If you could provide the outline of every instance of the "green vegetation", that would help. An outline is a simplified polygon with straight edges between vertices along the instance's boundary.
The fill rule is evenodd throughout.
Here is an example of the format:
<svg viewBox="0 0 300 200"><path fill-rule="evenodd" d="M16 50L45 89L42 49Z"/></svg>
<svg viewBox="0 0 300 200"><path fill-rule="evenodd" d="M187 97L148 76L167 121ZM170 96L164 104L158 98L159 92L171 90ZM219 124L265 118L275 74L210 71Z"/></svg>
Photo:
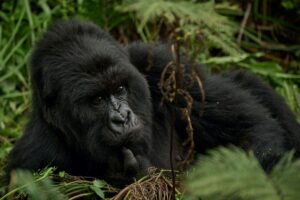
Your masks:
<svg viewBox="0 0 300 200"><path fill-rule="evenodd" d="M23 130L30 112L30 103L29 56L34 43L41 35L48 25L57 19L77 17L93 21L106 30L111 32L120 42L125 43L136 40L152 41L161 39L180 43L181 51L196 61L207 64L211 72L215 73L234 68L244 68L259 75L271 84L286 101L300 122L300 29L298 25L300 16L300 6L299 1L291 0L247 0L243 1L231 0L116 0L37 0L5 0L0 2L0 199L6 199L5 185L1 183L5 158L12 146ZM289 153L270 175L266 175L261 169L252 154L248 155L238 150L219 149L204 157L200 165L187 174L185 183L187 192L184 198L191 199L198 197L205 199L297 199L300 195L299 184L300 180L299 171L300 166L299 161L293 162ZM43 194L45 199L76 199L84 197L88 199L103 198L103 192L108 191L112 193L119 192L101 181L84 180L63 174L57 177L51 168L38 174L32 175L25 172L16 172L14 181L10 187L11 194L16 198L23 199L26 193L33 199L42 199L39 194ZM178 191L178 199L182 195Z"/></svg>
<svg viewBox="0 0 300 200"><path fill-rule="evenodd" d="M191 170L186 179L185 183L187 190L186 194L187 198L196 199L195 197L201 197L204 199L238 199L275 200L298 199L300 186L299 187L300 176L297 172L300 168L300 161L292 162L292 153L286 155L276 166L269 175L266 175L252 153L246 154L241 150L234 148L222 148L211 151L209 156L204 156L202 162L195 167L195 170Z"/></svg>

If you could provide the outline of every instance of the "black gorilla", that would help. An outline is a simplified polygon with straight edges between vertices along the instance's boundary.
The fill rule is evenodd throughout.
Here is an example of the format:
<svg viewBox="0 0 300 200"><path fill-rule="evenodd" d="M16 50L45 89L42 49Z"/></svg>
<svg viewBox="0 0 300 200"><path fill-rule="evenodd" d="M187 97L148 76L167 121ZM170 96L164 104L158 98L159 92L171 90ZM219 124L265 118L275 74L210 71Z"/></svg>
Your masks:
<svg viewBox="0 0 300 200"><path fill-rule="evenodd" d="M161 96L157 84L163 68L172 60L172 54L166 45L135 43L123 48L108 34L92 24L73 20L57 23L51 27L34 49L31 62L31 75L33 91L33 105L32 116L21 139L17 142L9 157L6 169L7 173L16 168L36 170L49 166L55 166L59 169L75 175L98 177L115 184L129 183L133 178L145 173L148 167L169 168L169 139L172 125L170 105L160 106ZM300 127L281 98L258 78L242 71L225 74L204 77L205 101L204 113L202 117L198 115L201 104L199 90L190 89L194 99L192 117L197 153L204 153L208 149L223 145L233 144L253 151L265 169L269 170L283 153L294 148L299 151L300 143ZM186 151L181 144L186 138L185 123L179 115L176 120L176 141L173 159L183 157ZM183 63L189 67L189 63Z"/></svg>

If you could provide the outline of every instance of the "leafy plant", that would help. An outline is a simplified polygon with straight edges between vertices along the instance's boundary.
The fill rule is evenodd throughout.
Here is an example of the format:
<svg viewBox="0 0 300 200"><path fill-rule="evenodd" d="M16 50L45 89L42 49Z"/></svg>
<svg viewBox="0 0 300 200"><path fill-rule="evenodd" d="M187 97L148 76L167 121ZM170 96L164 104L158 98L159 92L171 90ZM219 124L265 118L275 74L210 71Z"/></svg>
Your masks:
<svg viewBox="0 0 300 200"><path fill-rule="evenodd" d="M298 200L300 193L300 184L299 186L300 178L299 172L300 168L300 160L293 161L292 157L293 153L289 153L282 158L270 174L266 174L252 152L248 153L234 147L230 148L221 147L221 148L210 151L209 155L203 156L196 166L191 169L187 175L184 184L186 187L186 199L198 199L200 198L204 200L215 199L235 199L242 200L246 199L265 200Z"/></svg>
<svg viewBox="0 0 300 200"><path fill-rule="evenodd" d="M9 192L0 198L2 200L9 198L20 199L27 197L34 200L60 200L69 199L71 200L83 198L95 198L106 199L104 194L112 192L114 193L119 190L113 188L103 181L99 180L85 180L78 177L69 176L69 175L63 172L60 172L59 175L54 174L55 168L47 168L42 171L38 173L33 174L28 171L18 170L13 172L11 182L9 188Z"/></svg>
<svg viewBox="0 0 300 200"><path fill-rule="evenodd" d="M62 200L67 198L63 195L63 194L59 192L58 188L53 185L51 179L50 181L49 177L53 172L53 168L49 168L38 175L40 176L33 176L30 172L26 171L17 171L12 174L12 178L10 188L10 192L9 192L0 198L0 200L3 200L9 197L14 196L15 199L20 199L23 197L30 197L30 199L37 200Z"/></svg>
<svg viewBox="0 0 300 200"><path fill-rule="evenodd" d="M144 40L153 39L151 36L156 35L155 31L164 22L167 26L173 27L177 23L175 27L177 32L182 32L184 38L192 36L194 38L196 33L201 33L211 44L211 45L221 49L226 53L230 55L238 55L242 52L238 46L233 40L233 36L237 29L238 28L236 24L225 17L215 13L213 1L210 1L202 3L196 3L189 1L146 0L129 0L122 2L124 3L116 8L122 11L130 13L135 13L136 18L139 20L137 26L138 31ZM145 26L150 23L157 24L161 24L154 27L151 32L149 26Z"/></svg>

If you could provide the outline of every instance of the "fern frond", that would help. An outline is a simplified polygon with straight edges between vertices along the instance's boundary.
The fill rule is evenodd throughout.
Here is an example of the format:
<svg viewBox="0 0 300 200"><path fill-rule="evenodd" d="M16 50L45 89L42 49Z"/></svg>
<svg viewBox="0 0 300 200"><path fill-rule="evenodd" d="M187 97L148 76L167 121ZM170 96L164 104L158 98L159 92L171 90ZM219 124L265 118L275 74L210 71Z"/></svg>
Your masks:
<svg viewBox="0 0 300 200"><path fill-rule="evenodd" d="M190 1L178 1L156 0L128 0L116 8L124 12L134 12L140 21L138 29L141 30L150 22L156 22L163 19L166 24L173 24L177 20L181 21L179 29L185 34L190 30L187 26L192 25L202 32L207 39L230 55L237 55L243 53L234 41L234 33L238 31L238 26L231 21L215 12L213 1L199 3L195 3Z"/></svg>
<svg viewBox="0 0 300 200"><path fill-rule="evenodd" d="M271 175L273 182L276 186L280 192L284 200L298 200L300 196L300 160L293 161L293 152L292 152L283 157L273 170L271 174Z"/></svg>
<svg viewBox="0 0 300 200"><path fill-rule="evenodd" d="M254 153L248 153L236 148L230 148L230 149L222 147L216 150L211 151L208 156L202 156L200 162L189 173L185 181L185 185L187 190L187 195L193 197L199 197L205 199L242 199L265 200L281 200L280 195L272 182L262 169L259 163L253 154Z"/></svg>

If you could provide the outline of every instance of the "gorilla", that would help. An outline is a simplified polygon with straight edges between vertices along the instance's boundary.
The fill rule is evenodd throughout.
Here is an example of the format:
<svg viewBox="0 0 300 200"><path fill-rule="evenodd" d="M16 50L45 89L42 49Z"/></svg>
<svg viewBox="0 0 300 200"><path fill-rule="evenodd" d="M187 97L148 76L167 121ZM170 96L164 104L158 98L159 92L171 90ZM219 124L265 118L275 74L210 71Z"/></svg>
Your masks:
<svg viewBox="0 0 300 200"><path fill-rule="evenodd" d="M123 46L110 35L92 23L75 20L59 21L51 26L34 48L31 59L32 107L32 114L24 133L9 154L6 169L7 174L18 168L35 171L48 166L54 166L73 175L101 178L112 184L120 185L130 183L135 178L144 175L149 167L170 168L171 158L175 163L183 159L187 150L182 144L186 138L186 124L177 109L175 127L172 118L172 105L165 104L161 105L162 96L158 84L163 69L173 58L172 52L168 46L163 44L147 44L138 42ZM199 118L199 111L201 107L201 91L192 87L189 92L194 99L191 114L194 135L195 151L201 154L214 147L230 145L235 145L247 150L252 150L266 171L270 170L283 153L292 149L298 153L300 148L300 126L283 100L267 85L257 77L244 71L235 71L216 75L206 75L202 72L205 93L204 114ZM172 125L175 130L173 156L169 156ZM188 68L192 67L191 62L183 60L182 63Z"/></svg>

